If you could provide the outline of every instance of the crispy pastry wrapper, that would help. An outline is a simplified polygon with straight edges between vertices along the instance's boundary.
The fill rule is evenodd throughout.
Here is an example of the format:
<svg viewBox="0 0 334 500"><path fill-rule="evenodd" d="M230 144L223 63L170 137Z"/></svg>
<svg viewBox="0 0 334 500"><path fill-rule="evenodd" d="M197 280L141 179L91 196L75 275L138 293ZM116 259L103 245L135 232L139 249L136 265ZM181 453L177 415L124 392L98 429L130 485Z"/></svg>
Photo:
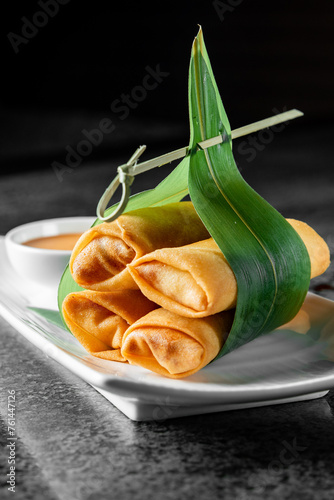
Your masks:
<svg viewBox="0 0 334 500"><path fill-rule="evenodd" d="M320 301L318 295L309 294L297 315L288 323L278 329L289 330L300 334L306 334L312 341L317 343L317 351L319 355L319 347L324 361L334 362L334 305L333 301L323 298Z"/></svg>
<svg viewBox="0 0 334 500"><path fill-rule="evenodd" d="M143 367L161 375L171 378L183 378L195 373L213 360L219 352L232 326L234 311L228 311L205 318L196 319L184 317L160 308L149 313L130 326L123 337L121 352L122 356L132 364Z"/></svg>
<svg viewBox="0 0 334 500"><path fill-rule="evenodd" d="M126 266L135 259L140 257L159 248L180 246L192 243L209 237L209 233L198 216L191 202L179 202L159 207L138 209L124 214L111 223L106 222L91 228L82 235L73 249L69 265L72 276L77 283L84 288L99 291L107 291L111 289L138 289Z"/></svg>
<svg viewBox="0 0 334 500"><path fill-rule="evenodd" d="M308 332L317 342L321 344L324 359L334 362L334 305L333 301L323 298L319 301L317 296L310 295L307 298L300 312L304 311L304 313L308 315L309 321L311 326Z"/></svg>
<svg viewBox="0 0 334 500"><path fill-rule="evenodd" d="M73 292L66 297L63 303L63 316L68 327L73 334L88 352L97 357L104 359L116 361L126 361L121 353L121 348L123 336L128 327L140 318L156 308L157 306L146 298L139 290L118 290L111 292L99 292L86 290L81 292Z"/></svg>
<svg viewBox="0 0 334 500"><path fill-rule="evenodd" d="M150 299L166 309L186 317L195 318L207 317L222 311L236 307L237 296L237 284L234 273L223 254L213 239L213 237L206 240L175 248L162 248L135 260L128 266L129 272L143 293ZM326 242L310 227L305 223L291 219L287 219L297 232L304 242L309 254L311 263L311 278L322 274L330 264L330 254Z"/></svg>
<svg viewBox="0 0 334 500"><path fill-rule="evenodd" d="M311 326L310 316L303 306L302 307L298 312L294 318L287 323L277 328L279 330L288 330L301 334L305 334L310 330Z"/></svg>

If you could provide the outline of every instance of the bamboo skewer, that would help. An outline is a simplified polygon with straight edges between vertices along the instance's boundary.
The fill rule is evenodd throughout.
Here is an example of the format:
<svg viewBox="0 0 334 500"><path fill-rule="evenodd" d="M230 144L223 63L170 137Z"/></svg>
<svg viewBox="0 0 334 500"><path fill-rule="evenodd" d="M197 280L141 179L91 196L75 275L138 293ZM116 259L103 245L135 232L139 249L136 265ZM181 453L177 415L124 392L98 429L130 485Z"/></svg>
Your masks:
<svg viewBox="0 0 334 500"><path fill-rule="evenodd" d="M117 175L105 191L98 203L96 213L99 219L105 221L111 221L116 219L124 210L127 204L130 194L130 187L134 179L134 176L154 168L159 167L178 159L185 157L188 153L188 147L184 147L152 159L141 163L137 163L138 159L145 150L147 146L141 145L135 152L126 164L122 165L117 168ZM301 111L294 109L253 123L236 129L231 132L231 136L232 140L258 131L275 125L280 123L294 119L304 115ZM115 211L107 216L103 216L111 198L121 183L122 185L122 197ZM222 136L217 136L198 143L199 149L205 149L222 143L224 139Z"/></svg>

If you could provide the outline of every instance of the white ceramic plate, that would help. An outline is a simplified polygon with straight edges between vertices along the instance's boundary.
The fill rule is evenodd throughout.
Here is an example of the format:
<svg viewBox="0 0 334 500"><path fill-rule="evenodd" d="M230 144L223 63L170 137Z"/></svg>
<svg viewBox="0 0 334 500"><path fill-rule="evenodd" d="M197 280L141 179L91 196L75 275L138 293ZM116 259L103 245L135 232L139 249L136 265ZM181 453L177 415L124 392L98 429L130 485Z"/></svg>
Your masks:
<svg viewBox="0 0 334 500"><path fill-rule="evenodd" d="M39 349L89 383L126 415L133 420L153 420L160 421L176 417L283 403L321 397L334 387L334 365L328 343L314 339L309 335L303 335L285 331L278 331L255 340L213 363L186 379L176 380L165 378L144 369L126 364L102 360L89 355L70 333L48 322L27 308L31 306L56 309L56 290L42 288L22 280L10 266L6 255L3 238L0 236L0 313L14 328ZM334 316L334 302L308 293L305 306L318 309L329 318Z"/></svg>

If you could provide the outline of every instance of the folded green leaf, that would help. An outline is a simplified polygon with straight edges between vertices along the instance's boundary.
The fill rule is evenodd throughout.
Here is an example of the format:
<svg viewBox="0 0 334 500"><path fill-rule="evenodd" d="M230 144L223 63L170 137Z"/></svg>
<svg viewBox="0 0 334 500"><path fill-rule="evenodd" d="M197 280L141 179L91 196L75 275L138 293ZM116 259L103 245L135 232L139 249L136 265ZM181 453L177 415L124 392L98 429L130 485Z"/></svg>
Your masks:
<svg viewBox="0 0 334 500"><path fill-rule="evenodd" d="M282 216L247 184L240 174L233 157L230 139L230 128L212 71L204 43L201 29L193 45L189 76L189 107L191 126L189 178L188 182L190 195L196 210L212 236L226 257L236 277L238 288L238 295L235 319L230 333L218 357L247 342L291 320L301 307L309 287L310 275L310 263L307 250L300 237ZM203 150L198 150L197 143L220 134L227 139L223 143Z"/></svg>
<svg viewBox="0 0 334 500"><path fill-rule="evenodd" d="M60 313L58 311L42 308L32 307L28 307L28 309L36 313L40 316L47 320L48 322L53 324L64 329L65 329Z"/></svg>

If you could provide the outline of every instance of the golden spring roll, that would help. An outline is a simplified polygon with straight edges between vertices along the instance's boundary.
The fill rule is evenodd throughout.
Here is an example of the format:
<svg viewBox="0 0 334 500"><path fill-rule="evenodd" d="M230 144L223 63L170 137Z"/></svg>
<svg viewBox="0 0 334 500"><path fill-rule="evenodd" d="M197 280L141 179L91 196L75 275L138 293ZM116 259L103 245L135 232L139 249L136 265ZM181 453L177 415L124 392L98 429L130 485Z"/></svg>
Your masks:
<svg viewBox="0 0 334 500"><path fill-rule="evenodd" d="M131 325L124 335L121 351L124 358L131 364L138 365L161 375L173 378L183 378L196 372L212 361L219 352L230 330L233 320L233 311L228 311L201 319L186 318L161 308L149 313Z"/></svg>
<svg viewBox="0 0 334 500"><path fill-rule="evenodd" d="M318 348L322 347L322 354L324 358L330 361L334 361L334 302L328 299L311 294L309 294L306 298L304 303L296 317L291 321L279 328L282 329L287 329L299 333L309 333L311 338L317 342Z"/></svg>
<svg viewBox="0 0 334 500"><path fill-rule="evenodd" d="M136 260L127 266L131 275L143 293L150 299L166 309L187 317L196 318L206 317L231 308L235 308L237 296L237 283L233 272L226 259L213 239L209 238L186 246L171 249L167 248L159 249ZM291 219L287 219L303 240L310 257L312 278L324 272L330 264L330 254L326 242L310 227L305 223Z"/></svg>
<svg viewBox="0 0 334 500"><path fill-rule="evenodd" d="M184 245L210 237L208 232L198 216L191 202L179 202L159 207L138 209L124 214L111 223L103 223L88 230L79 239L73 250L70 261L70 270L75 281L84 288L100 291L109 291L110 287L123 289L130 288L134 289L138 288L125 267L134 260L161 247L175 247Z"/></svg>
<svg viewBox="0 0 334 500"><path fill-rule="evenodd" d="M120 350L123 336L128 327L141 317L156 308L157 306L146 298L139 290L128 290L108 292L98 292L85 290L81 292L74 292L67 295L63 303L62 309L64 318L67 325L70 330L77 339L89 353L100 358L117 361L126 361L121 354Z"/></svg>
<svg viewBox="0 0 334 500"><path fill-rule="evenodd" d="M292 331L296 333L305 334L310 330L311 326L310 316L303 306L302 307L294 318L287 323L286 323L278 328L278 330L288 330Z"/></svg>

